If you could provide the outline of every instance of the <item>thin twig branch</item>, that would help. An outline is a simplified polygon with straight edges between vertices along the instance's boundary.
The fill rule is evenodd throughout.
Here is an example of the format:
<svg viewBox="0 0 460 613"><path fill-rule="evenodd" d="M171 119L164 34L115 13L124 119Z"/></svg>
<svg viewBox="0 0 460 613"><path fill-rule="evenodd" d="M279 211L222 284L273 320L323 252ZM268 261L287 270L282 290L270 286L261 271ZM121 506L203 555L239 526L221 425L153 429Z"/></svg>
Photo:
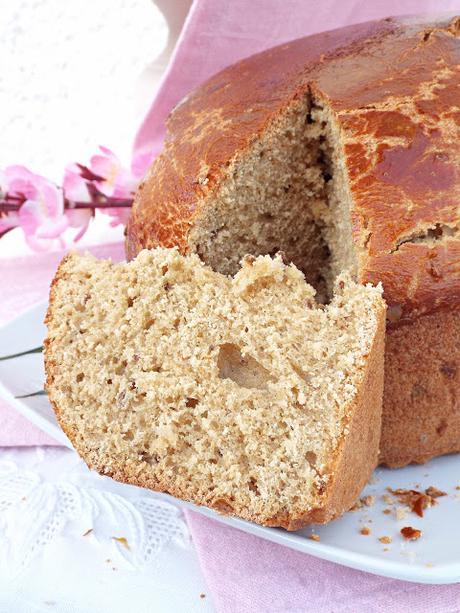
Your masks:
<svg viewBox="0 0 460 613"><path fill-rule="evenodd" d="M129 199L105 197L99 197L97 202L77 202L66 199L64 201L64 208L69 210L84 209L92 209L92 210L108 208L131 208L134 199ZM26 200L26 199L14 198L14 202L10 196L6 199L0 199L0 214L5 213L18 212Z"/></svg>

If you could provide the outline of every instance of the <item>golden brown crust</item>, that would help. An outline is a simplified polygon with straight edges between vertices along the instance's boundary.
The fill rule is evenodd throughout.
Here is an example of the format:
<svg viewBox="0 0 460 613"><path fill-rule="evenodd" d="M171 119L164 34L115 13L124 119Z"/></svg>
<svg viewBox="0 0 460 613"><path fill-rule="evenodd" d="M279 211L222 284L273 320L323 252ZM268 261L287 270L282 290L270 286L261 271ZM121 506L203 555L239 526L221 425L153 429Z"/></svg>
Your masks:
<svg viewBox="0 0 460 613"><path fill-rule="evenodd" d="M360 270L362 282L383 282L388 306L397 305L401 307L399 322L411 320L420 315L438 310L455 308L460 300L460 148L460 113L457 105L460 95L460 42L457 31L449 26L432 31L426 28L408 26L400 29L372 54L373 69L369 65L369 57L363 56L342 58L328 63L320 71L315 86L320 96L325 96L336 113L341 129L354 206L352 213L354 240L361 247ZM348 79L346 90L337 78L338 69L349 75L366 75L365 81L359 78Z"/></svg>
<svg viewBox="0 0 460 613"><path fill-rule="evenodd" d="M204 203L226 176L226 169L235 156L244 151L296 97L304 94L308 87L307 72L320 62L323 57L341 53L344 48L356 53L360 52L369 38L378 39L387 32L395 31L396 25L389 22L372 22L335 31L333 36L327 33L297 40L241 61L216 75L192 93L175 108L168 121L168 136L164 152L158 157L141 185L135 201L127 232L127 255L132 258L143 248L161 246L178 246L182 253L187 253L189 230Z"/></svg>
<svg viewBox="0 0 460 613"><path fill-rule="evenodd" d="M412 461L422 463L436 456L460 450L460 308L454 311L439 312L419 318L413 323L388 331L386 341L384 407L381 449L381 462L393 467L402 466Z"/></svg>
<svg viewBox="0 0 460 613"><path fill-rule="evenodd" d="M378 450L381 428L381 408L383 389L385 322L385 312L383 308L373 346L369 355L363 380L355 405L350 413L351 419L347 425L348 431L342 438L341 444L334 459L335 466L332 472L333 476L328 486L327 494L321 508L315 509L301 517L290 517L284 527L290 530L297 530L309 523L326 523L341 515L353 506L378 462ZM362 469L367 466L367 471Z"/></svg>
<svg viewBox="0 0 460 613"><path fill-rule="evenodd" d="M50 339L46 337L43 344L45 368L45 390L48 394L48 398L61 428L72 442L72 433L63 420L59 408L53 399L53 384L58 365L53 357ZM65 278L64 268L67 261L70 256L66 255L61 261L50 286L49 299L47 311L45 317L44 322L47 326L51 322L55 298L56 289L59 282Z"/></svg>
<svg viewBox="0 0 460 613"><path fill-rule="evenodd" d="M127 233L127 253L130 258L145 247L177 245L184 254L188 249L188 234L206 201L225 177L227 168L234 158L244 151L291 102L310 88L320 99L327 100L333 109L341 127L354 204L352 213L354 238L360 249L360 275L363 282L383 282L387 304L401 306L400 321L440 309L453 307L460 299L460 240L439 235L443 228L459 229L460 169L460 113L458 109L460 90L460 63L459 18L445 18L437 22L413 23L409 20L392 18L350 27L297 40L251 57L222 71L196 90L174 110L168 122L169 133L165 149L151 168L137 195Z"/></svg>

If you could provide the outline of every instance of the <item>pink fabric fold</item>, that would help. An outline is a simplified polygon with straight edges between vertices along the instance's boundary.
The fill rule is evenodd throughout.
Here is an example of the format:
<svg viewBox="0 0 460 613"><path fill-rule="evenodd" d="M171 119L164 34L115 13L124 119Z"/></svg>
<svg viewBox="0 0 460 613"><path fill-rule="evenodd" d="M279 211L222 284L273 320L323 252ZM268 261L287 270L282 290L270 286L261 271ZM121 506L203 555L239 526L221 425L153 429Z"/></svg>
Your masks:
<svg viewBox="0 0 460 613"><path fill-rule="evenodd" d="M165 132L165 121L172 108L195 87L221 69L247 56L293 39L351 24L390 16L426 13L452 12L460 10L459 0L401 0L194 0L183 29L157 94L139 130L134 143L134 150L150 149L157 153L161 148Z"/></svg>
<svg viewBox="0 0 460 613"><path fill-rule="evenodd" d="M358 571L307 555L226 526L194 512L186 511L187 520L199 558L201 567L212 594L218 613L416 613L452 613L460 611L460 585L426 585L399 581Z"/></svg>

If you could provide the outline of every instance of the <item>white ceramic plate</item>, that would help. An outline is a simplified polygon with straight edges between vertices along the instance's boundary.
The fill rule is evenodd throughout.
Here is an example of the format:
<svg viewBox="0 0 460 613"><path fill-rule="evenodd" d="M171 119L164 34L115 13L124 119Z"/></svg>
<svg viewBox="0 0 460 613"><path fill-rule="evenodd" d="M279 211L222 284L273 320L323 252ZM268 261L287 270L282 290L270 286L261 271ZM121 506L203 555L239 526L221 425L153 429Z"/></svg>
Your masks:
<svg viewBox="0 0 460 613"><path fill-rule="evenodd" d="M308 528L292 533L279 529L265 528L242 520L223 517L213 511L176 501L179 505L188 506L216 520L258 536L309 554L368 572L404 580L427 583L447 583L460 582L460 530L458 526L460 514L460 472L460 454L436 459L423 466L412 466L398 470L378 469L363 494L376 496L375 505L352 512L326 526ZM41 352L37 352L2 360L5 355L22 353L41 346L46 332L43 322L46 304L40 304L0 329L0 395L27 418L58 441L70 447L70 443L57 424L45 394L33 395L43 389L44 372ZM389 505L382 499L387 487L422 490L432 485L448 494L438 499L439 504L426 510L422 519L410 511L403 520L397 520L395 509L400 504ZM416 541L405 541L400 534L400 528L408 526L422 530L422 537ZM378 541L381 536L391 536L391 545ZM367 537L359 532L365 525L371 529ZM319 542L307 538L313 533L320 536ZM385 515L382 510L391 508L391 513Z"/></svg>

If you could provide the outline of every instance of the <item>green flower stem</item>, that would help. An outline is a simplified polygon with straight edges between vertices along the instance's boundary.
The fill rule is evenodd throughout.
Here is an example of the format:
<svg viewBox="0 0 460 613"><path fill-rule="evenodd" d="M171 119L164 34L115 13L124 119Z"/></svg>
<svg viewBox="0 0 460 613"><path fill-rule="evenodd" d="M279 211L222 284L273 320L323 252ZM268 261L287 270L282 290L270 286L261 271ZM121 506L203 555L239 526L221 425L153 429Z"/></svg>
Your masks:
<svg viewBox="0 0 460 613"><path fill-rule="evenodd" d="M40 346L35 348L14 354L3 356L0 357L0 361L12 359L26 355L37 353L42 353L43 349L43 346Z"/></svg>
<svg viewBox="0 0 460 613"><path fill-rule="evenodd" d="M48 393L44 390L39 390L39 391L24 395L16 396L14 397L17 399L22 399L39 396L46 396L47 394Z"/></svg>

